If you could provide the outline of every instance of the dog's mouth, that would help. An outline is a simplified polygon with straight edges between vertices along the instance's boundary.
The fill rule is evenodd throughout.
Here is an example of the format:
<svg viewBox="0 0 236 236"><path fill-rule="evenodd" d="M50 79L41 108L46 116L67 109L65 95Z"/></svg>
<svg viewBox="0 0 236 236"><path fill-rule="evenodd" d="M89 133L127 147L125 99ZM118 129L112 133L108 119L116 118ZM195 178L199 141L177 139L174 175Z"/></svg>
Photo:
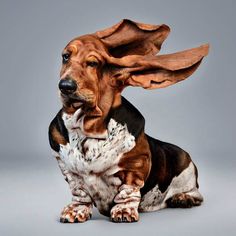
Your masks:
<svg viewBox="0 0 236 236"><path fill-rule="evenodd" d="M78 109L82 107L83 103L81 102L75 102L71 104L74 109Z"/></svg>
<svg viewBox="0 0 236 236"><path fill-rule="evenodd" d="M66 94L61 93L60 94L62 101L66 106L71 107L71 105L74 109L78 109L82 107L82 106L85 107L85 106L87 107L91 107L95 106L91 103L90 99L89 99L82 95L72 94L64 95Z"/></svg>

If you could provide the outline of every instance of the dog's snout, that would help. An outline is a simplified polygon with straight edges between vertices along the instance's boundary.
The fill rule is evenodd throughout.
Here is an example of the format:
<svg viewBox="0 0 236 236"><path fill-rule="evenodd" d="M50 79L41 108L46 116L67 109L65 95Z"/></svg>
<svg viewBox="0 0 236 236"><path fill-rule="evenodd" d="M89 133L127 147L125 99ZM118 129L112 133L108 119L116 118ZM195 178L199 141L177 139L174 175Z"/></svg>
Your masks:
<svg viewBox="0 0 236 236"><path fill-rule="evenodd" d="M77 87L77 85L75 81L71 79L61 79L59 83L59 88L62 93L66 94L70 94L76 91Z"/></svg>

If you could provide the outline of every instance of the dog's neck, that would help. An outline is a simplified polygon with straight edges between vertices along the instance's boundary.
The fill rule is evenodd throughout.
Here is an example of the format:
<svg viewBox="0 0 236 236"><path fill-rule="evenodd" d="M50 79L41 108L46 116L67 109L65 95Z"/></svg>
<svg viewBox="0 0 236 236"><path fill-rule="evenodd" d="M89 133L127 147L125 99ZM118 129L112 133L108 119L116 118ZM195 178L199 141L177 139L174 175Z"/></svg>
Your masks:
<svg viewBox="0 0 236 236"><path fill-rule="evenodd" d="M107 136L107 125L109 121L109 114L110 110L115 108L121 105L121 93L114 93L116 94L112 96L108 94L104 94L100 99L99 104L97 104L94 108L90 108L84 107L85 108L79 110L81 110L81 112L77 114L77 110L70 108L63 109L65 113L73 115L78 115L77 120L82 119L83 133L88 137L92 138L105 139Z"/></svg>
<svg viewBox="0 0 236 236"><path fill-rule="evenodd" d="M99 103L90 113L85 115L84 122L84 131L86 135L90 137L101 138L106 138L107 134L107 125L109 121L109 114L110 110L115 108L121 105L121 94L116 92L115 96L112 97L107 94L104 94L101 98Z"/></svg>

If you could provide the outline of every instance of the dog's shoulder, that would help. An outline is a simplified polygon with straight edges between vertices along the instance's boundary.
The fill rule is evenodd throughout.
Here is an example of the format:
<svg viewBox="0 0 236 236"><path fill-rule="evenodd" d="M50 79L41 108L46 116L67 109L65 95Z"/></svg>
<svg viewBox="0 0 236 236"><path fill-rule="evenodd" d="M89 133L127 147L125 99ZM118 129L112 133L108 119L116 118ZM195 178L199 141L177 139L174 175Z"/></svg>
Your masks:
<svg viewBox="0 0 236 236"><path fill-rule="evenodd" d="M144 131L145 121L144 117L142 115L138 110L138 109L133 106L129 101L122 96L122 100L121 105L115 108L112 108L109 113L109 119L113 119L117 122L123 125L126 125L129 132L131 134L137 139L142 132Z"/></svg>
<svg viewBox="0 0 236 236"><path fill-rule="evenodd" d="M60 144L65 144L69 142L68 130L66 128L64 122L62 118L62 110L60 110L51 122L49 126L48 134L49 136L49 142L51 147L54 151L58 152L60 148Z"/></svg>

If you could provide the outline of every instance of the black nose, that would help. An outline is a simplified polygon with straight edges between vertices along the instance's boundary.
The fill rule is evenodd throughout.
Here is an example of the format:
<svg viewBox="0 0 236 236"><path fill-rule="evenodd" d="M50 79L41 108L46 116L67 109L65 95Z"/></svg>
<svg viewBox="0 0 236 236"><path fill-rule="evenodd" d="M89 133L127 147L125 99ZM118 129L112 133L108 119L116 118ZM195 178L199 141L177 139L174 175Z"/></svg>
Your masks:
<svg viewBox="0 0 236 236"><path fill-rule="evenodd" d="M70 94L76 91L77 87L77 85L75 81L71 79L61 79L59 83L59 89L60 89L62 93L66 94Z"/></svg>

